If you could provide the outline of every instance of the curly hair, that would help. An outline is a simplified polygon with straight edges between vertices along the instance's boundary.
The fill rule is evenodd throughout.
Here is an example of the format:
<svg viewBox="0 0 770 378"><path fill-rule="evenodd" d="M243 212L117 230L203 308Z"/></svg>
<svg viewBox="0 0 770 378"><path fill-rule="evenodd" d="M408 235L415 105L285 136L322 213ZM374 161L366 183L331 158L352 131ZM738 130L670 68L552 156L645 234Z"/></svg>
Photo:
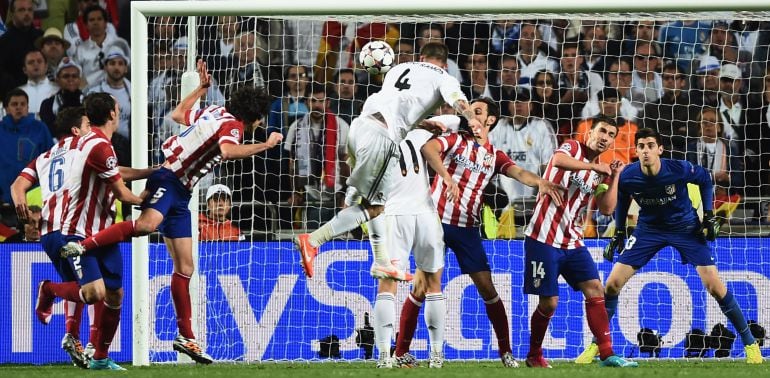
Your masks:
<svg viewBox="0 0 770 378"><path fill-rule="evenodd" d="M251 125L256 121L264 117L268 112L271 101L270 95L262 89L249 86L242 86L232 92L229 99L226 104L225 107L235 118L243 122L247 126Z"/></svg>

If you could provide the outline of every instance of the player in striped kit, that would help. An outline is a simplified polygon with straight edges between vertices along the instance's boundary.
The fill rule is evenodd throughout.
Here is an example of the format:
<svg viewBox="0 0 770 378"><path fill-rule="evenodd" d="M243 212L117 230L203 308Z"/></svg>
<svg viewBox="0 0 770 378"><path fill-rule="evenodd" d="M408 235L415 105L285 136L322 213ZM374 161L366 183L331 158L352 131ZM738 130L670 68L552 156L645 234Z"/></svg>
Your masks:
<svg viewBox="0 0 770 378"><path fill-rule="evenodd" d="M611 165L598 162L598 156L612 145L619 129L611 118L599 117L593 123L587 142L583 144L573 140L566 141L559 147L551 158L543 176L547 180L567 187L564 201L556 202L551 197L539 195L534 213L525 231L525 254L524 293L539 296L539 303L531 318L530 348L526 361L527 366L546 368L552 367L543 356L542 344L549 322L557 307L559 290L558 277L562 275L574 290L581 290L586 298L586 315L590 329L597 339L603 366L620 367L637 367L638 363L625 360L613 353L607 314L604 308L604 294L596 266L588 250L583 243L582 219L592 195L596 198L600 211L604 214L611 212L615 207L619 173L623 168L621 161L613 161Z"/></svg>
<svg viewBox="0 0 770 378"><path fill-rule="evenodd" d="M23 170L12 189L18 213L24 215L26 205L24 194L36 181L40 181L43 200L43 219L41 243L65 282L55 283L45 280L39 286L36 310L37 318L46 325L50 320L54 301L58 296L70 302L94 304L97 331L94 355L89 364L89 369L125 370L108 358L108 349L119 323L123 292L122 287L122 258L116 245L101 248L88 256L76 256L65 259L59 258L59 250L66 242L81 240L112 224L115 216L114 198L130 204L139 204L142 200L133 194L124 184L110 140L119 125L119 109L113 97L102 92L87 96L84 102L86 113L93 126L90 132L80 137L69 137L61 140L49 151L41 155ZM126 179L135 179L149 176L150 170L125 169Z"/></svg>
<svg viewBox="0 0 770 378"><path fill-rule="evenodd" d="M245 127L256 127L267 111L270 101L268 94L252 87L242 87L232 93L226 107L216 106L193 110L196 103L206 92L211 83L211 78L203 61L199 61L197 66L200 82L199 86L182 100L171 114L174 120L189 127L180 134L170 138L163 143L163 151L167 161L149 177L143 194L142 211L137 220L118 223L79 242L70 242L62 248L62 256L79 256L93 249L128 240L133 236L144 236L159 228L175 266L171 281L171 291L180 333L173 342L173 349L189 356L198 363L208 364L214 361L199 345L192 330L192 309L188 285L193 272L191 215L189 208L192 187L220 161L246 158L276 146L282 139L281 133L272 133L265 143L240 145Z"/></svg>
<svg viewBox="0 0 770 378"><path fill-rule="evenodd" d="M473 101L471 108L475 118L482 126L460 125L461 132L439 137L427 143L421 150L425 158L436 173L432 188L432 197L441 219L445 244L454 251L462 272L469 275L485 303L487 315L491 322L497 338L500 357L505 367L518 367L511 352L509 327L504 305L495 288L491 278L491 269L482 244L480 226L480 213L483 190L495 175L502 174L517 180L529 186L538 188L541 196L549 198L556 203L562 203L561 187L557 184L549 182L515 165L506 154L489 143L488 135L499 119L499 108L493 100L483 97ZM402 313L402 325L410 317L416 317L419 308L414 302L406 301ZM396 352L396 357L407 347L413 332L400 332ZM458 124L462 120L454 116Z"/></svg>

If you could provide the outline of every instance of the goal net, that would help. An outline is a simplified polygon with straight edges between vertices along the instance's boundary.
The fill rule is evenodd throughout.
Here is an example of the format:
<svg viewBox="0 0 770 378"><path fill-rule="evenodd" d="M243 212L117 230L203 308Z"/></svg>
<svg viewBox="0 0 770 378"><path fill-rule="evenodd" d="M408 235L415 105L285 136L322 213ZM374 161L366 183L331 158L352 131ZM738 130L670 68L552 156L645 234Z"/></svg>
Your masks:
<svg viewBox="0 0 770 378"><path fill-rule="evenodd" d="M443 41L451 51L448 72L459 80L469 99L487 95L499 103L502 117L490 140L520 165L539 174L562 140L584 138L594 116L604 113L622 124L615 147L601 159L635 160L633 133L641 127L655 128L664 135L665 155L708 167L717 182L716 211L723 221L722 233L713 246L717 267L748 318L770 328L770 242L761 236L767 235L770 156L770 69L767 65L770 42L770 13L764 11L607 13L558 10L538 14L484 1L472 13L462 7L454 14L438 1L430 1L419 11L399 0L409 11L371 9L327 12L335 16L310 15L335 7L326 3L302 8L268 2L263 7L245 2L134 2L132 69L134 88L133 153L135 167L162 163L161 142L181 129L168 116L185 92L194 87L194 60L205 60L214 81L201 105L223 105L230 92L243 85L263 88L273 96L270 113L255 131L244 133L245 144L264 141L269 131L281 132L285 139L278 147L252 158L219 164L201 182L194 196L193 214L200 232L195 241L194 320L197 337L218 361L365 359L373 342L365 319L372 311L377 282L369 276L370 248L364 232L349 233L323 246L315 264L316 278L306 280L291 242L293 235L315 229L338 211L344 189L344 142L350 121L357 116L368 94L378 91L382 78L369 76L356 62L357 50L370 40L386 40L395 50L398 63L418 59L420 46L430 41ZM659 342L652 355L677 359L687 355L687 335L697 328L709 334L719 322L736 332L703 287L692 265L683 265L677 252L666 248L638 273L621 293L619 310L611 326L616 353L631 357L648 356L640 332L649 330ZM485 192L485 245L496 286L508 313L515 358L525 359L529 343L529 318L538 300L522 294L524 262L522 232L534 205L534 193L508 180L494 181ZM173 265L162 239L153 236L133 242L131 295L133 319L133 359L136 364L178 360L170 345L178 331L169 287ZM446 358L468 360L498 359L497 343L480 297L450 250L442 283L447 301ZM560 303L544 342L545 358L574 359L590 341L582 294L560 285ZM614 223L592 211L584 217L587 240L604 281L613 266L600 256ZM421 317L411 350L420 360L428 357L427 333ZM741 339L722 337L729 357L743 358ZM399 287L397 315L410 287ZM706 349L705 356L715 356L715 349ZM443 106L435 114L453 111Z"/></svg>

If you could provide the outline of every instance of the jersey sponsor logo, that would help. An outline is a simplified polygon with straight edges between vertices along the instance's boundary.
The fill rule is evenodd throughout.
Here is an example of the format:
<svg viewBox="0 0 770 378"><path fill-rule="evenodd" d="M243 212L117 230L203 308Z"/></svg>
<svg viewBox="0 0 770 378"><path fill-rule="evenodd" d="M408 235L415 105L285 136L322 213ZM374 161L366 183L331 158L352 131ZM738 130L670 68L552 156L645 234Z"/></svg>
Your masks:
<svg viewBox="0 0 770 378"><path fill-rule="evenodd" d="M111 156L107 158L105 164L108 169L114 169L117 165L117 160L115 156Z"/></svg>
<svg viewBox="0 0 770 378"><path fill-rule="evenodd" d="M671 195L675 193L676 192L676 188L674 184L673 184L665 186L665 190L666 194Z"/></svg>
<svg viewBox="0 0 770 378"><path fill-rule="evenodd" d="M230 132L233 137L238 138L240 137L240 134L238 129L232 129Z"/></svg>
<svg viewBox="0 0 770 378"><path fill-rule="evenodd" d="M637 200L640 206L663 206L673 202L677 199L677 195L664 197L654 198L642 198Z"/></svg>
<svg viewBox="0 0 770 378"><path fill-rule="evenodd" d="M485 166L472 161L466 157L459 154L455 154L452 158L458 165L470 170L470 171L478 173L483 173L491 175L493 173L491 167Z"/></svg>
<svg viewBox="0 0 770 378"><path fill-rule="evenodd" d="M515 162L526 162L527 160L527 152L525 151L510 151L508 154L511 159Z"/></svg>
<svg viewBox="0 0 770 378"><path fill-rule="evenodd" d="M576 175L572 175L570 179L571 183L575 185L582 193L587 194L591 194L594 190L599 181L599 176L593 176L593 180L589 179L590 182L583 181L583 178Z"/></svg>

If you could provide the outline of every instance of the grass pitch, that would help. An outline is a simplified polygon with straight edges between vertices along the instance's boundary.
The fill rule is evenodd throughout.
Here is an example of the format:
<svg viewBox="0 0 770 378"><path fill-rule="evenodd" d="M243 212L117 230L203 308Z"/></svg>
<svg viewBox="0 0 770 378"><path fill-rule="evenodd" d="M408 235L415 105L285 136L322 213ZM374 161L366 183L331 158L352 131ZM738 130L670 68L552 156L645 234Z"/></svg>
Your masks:
<svg viewBox="0 0 770 378"><path fill-rule="evenodd" d="M595 364L587 366L564 362L553 363L554 369L532 369L524 367L517 369L505 369L499 362L447 362L441 370L427 368L427 361L420 367L413 369L376 369L374 362L283 363L221 363L207 366L163 364L146 367L133 367L128 362L121 365L128 369L126 372L101 372L81 370L69 365L22 366L18 365L0 365L0 376L17 377L65 377L82 378L86 376L105 376L158 377L166 378L183 377L228 377L310 378L327 377L405 377L411 378L432 377L448 378L452 377L465 378L520 377L537 378L542 377L565 378L659 377L663 378L680 377L709 378L770 377L770 363L759 365L748 365L742 361L672 361L640 360L640 367L633 369L602 368Z"/></svg>

